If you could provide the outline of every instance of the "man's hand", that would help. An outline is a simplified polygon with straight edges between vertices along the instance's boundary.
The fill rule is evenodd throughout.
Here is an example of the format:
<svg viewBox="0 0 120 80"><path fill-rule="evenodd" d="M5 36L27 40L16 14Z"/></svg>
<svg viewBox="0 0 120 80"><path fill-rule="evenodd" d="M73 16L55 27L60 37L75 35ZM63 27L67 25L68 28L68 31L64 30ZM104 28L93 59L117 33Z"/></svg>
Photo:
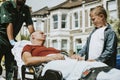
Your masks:
<svg viewBox="0 0 120 80"><path fill-rule="evenodd" d="M14 40L10 40L10 43L13 47L15 45L16 41Z"/></svg>
<svg viewBox="0 0 120 80"><path fill-rule="evenodd" d="M83 60L85 59L79 55L75 54L71 56L72 59Z"/></svg>
<svg viewBox="0 0 120 80"><path fill-rule="evenodd" d="M64 60L65 59L63 54L54 54L50 56L47 56L48 61L57 60Z"/></svg>

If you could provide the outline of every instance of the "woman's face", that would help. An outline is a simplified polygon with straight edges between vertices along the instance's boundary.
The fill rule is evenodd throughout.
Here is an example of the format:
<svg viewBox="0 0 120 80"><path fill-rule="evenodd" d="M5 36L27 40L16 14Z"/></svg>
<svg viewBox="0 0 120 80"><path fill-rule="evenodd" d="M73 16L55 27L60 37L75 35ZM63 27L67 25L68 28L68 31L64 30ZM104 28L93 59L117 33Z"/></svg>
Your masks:
<svg viewBox="0 0 120 80"><path fill-rule="evenodd" d="M90 16L92 21L92 22L96 28L102 27L104 25L104 21L103 16L100 16L104 14L96 15L93 13L92 12Z"/></svg>

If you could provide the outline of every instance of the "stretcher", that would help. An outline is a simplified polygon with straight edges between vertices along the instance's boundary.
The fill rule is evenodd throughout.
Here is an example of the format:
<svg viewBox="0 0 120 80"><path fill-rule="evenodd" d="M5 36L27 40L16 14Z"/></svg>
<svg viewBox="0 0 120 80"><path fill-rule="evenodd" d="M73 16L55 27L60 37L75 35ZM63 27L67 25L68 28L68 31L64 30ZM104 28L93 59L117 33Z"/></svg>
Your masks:
<svg viewBox="0 0 120 80"><path fill-rule="evenodd" d="M15 69L13 79L16 80L98 80L96 79L99 72L103 71L107 72L113 68L109 67L106 65L102 63L99 64L101 65L96 65L100 63L98 62L94 63L93 62L94 66L89 66L91 67L87 68L90 64L87 62L83 61L75 63L76 64L80 65L76 67L76 66L75 64L76 70L71 70L71 72L67 73L73 76L69 78L66 78L65 74L67 74L63 71L67 70L68 71L72 68L68 68L71 66L67 67L64 67L65 66L64 64L70 65L66 63L68 62L72 62L73 61L74 63L74 60L72 60L68 58L68 61L67 62L62 65L64 65L63 67L64 69L63 70L59 69L57 69L58 67L55 69L54 70L55 66L52 65L52 68L47 68L47 65L52 63L52 61L46 64L45 62L45 64L43 63L39 65L31 65L29 66L24 64L24 63L21 58L21 53L18 52L22 52L20 50L22 50L23 46L25 46L27 44L32 44L28 41L21 41L16 43L17 45L16 47L16 44L12 50L13 55L15 56L15 59L17 63L17 67L15 67ZM63 63L63 61L60 63L60 61L58 61L56 66L58 65L59 66L58 64L61 64ZM75 79L76 75L80 74L78 75L80 75L79 78ZM82 72L80 68L84 69ZM120 71L118 71L114 73L119 73ZM88 63L87 65L84 63ZM80 72L80 73L77 72L81 71ZM44 75L42 74L43 72L44 74ZM18 48L19 45L19 49Z"/></svg>
<svg viewBox="0 0 120 80"><path fill-rule="evenodd" d="M34 65L28 66L29 65L24 65L23 61L21 59L21 53L19 52L21 52L23 47L27 44L31 44L31 42L29 41L24 40L16 43L17 45L17 46L15 45L12 50L11 50L17 63L17 66L14 66L13 69L13 73L12 77L13 75L13 80L49 80L47 79L52 80L63 80L62 73L60 71L54 70L50 70L50 69L46 71L45 76L40 76L42 71L42 68L45 66L43 64L39 64L39 68L38 65ZM18 50L18 45L19 45L19 49ZM63 54L67 54L65 53L67 52L63 53Z"/></svg>

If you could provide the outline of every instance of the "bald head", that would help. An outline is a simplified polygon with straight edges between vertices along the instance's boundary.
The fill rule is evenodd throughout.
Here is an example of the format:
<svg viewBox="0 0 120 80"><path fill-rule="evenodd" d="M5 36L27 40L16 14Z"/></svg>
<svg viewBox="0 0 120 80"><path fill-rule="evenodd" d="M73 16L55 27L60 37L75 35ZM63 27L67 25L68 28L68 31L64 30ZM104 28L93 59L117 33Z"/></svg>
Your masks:
<svg viewBox="0 0 120 80"><path fill-rule="evenodd" d="M32 33L30 39L32 43L40 43L38 42L44 43L44 42L46 38L45 34L43 33L45 32L40 31L36 31Z"/></svg>

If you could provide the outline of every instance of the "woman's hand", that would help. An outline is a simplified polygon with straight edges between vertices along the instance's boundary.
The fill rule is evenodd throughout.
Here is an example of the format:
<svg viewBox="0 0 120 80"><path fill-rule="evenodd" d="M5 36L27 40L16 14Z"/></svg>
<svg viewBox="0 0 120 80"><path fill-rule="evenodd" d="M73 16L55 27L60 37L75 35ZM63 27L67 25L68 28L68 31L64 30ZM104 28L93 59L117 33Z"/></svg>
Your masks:
<svg viewBox="0 0 120 80"><path fill-rule="evenodd" d="M75 54L71 56L72 59L83 60L85 59L79 55Z"/></svg>
<svg viewBox="0 0 120 80"><path fill-rule="evenodd" d="M93 59L89 59L89 60L86 61L92 62L97 61Z"/></svg>

